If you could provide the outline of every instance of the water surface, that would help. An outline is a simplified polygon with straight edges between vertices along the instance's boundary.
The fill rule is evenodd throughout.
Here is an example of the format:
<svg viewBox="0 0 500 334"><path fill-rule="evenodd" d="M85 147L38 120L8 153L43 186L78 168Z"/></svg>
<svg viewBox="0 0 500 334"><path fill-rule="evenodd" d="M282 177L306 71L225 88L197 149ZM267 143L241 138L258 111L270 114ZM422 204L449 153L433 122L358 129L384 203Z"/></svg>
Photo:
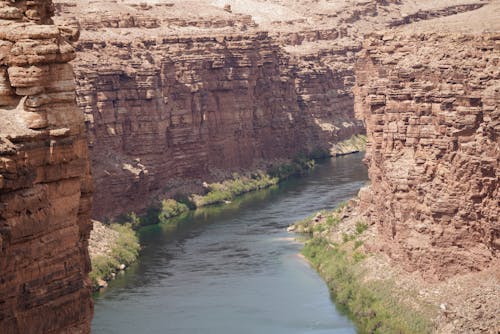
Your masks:
<svg viewBox="0 0 500 334"><path fill-rule="evenodd" d="M321 209L330 209L353 196L367 180L366 168L361 163L361 154L333 159L319 165L308 176L283 182L280 186L246 195L230 204L219 207L207 208L193 212L176 224L153 226L141 231L141 242L144 247L138 262L112 283L107 290L96 297L92 329L95 334L119 333L226 334L318 334L322 333L349 334L356 332L354 326L346 316L340 314L331 300L326 285L317 274L299 255L301 245L294 241L294 235L286 232L287 226Z"/></svg>

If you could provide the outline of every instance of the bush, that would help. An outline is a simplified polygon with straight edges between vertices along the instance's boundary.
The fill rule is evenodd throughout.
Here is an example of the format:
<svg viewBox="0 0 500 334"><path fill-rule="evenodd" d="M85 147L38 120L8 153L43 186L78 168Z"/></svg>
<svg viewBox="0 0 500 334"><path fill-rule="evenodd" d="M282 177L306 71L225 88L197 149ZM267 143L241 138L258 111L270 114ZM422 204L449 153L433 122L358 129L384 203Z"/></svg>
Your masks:
<svg viewBox="0 0 500 334"><path fill-rule="evenodd" d="M162 204L161 209L158 215L158 221L161 223L166 223L172 218L180 215L184 213L189 211L189 210L188 206L182 203L180 203L173 199L167 199L162 201Z"/></svg>
<svg viewBox="0 0 500 334"><path fill-rule="evenodd" d="M360 235L367 230L368 226L366 223L359 221L356 224L356 234L359 235Z"/></svg>

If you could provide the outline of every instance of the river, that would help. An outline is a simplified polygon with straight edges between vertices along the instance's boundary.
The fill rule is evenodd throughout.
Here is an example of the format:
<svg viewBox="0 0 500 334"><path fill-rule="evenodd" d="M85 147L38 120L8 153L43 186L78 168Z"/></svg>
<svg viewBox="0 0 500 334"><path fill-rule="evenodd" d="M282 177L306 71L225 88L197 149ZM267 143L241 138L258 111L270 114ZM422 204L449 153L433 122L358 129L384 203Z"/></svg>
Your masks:
<svg viewBox="0 0 500 334"><path fill-rule="evenodd" d="M339 203L352 197L367 180L367 173L360 153L330 160L319 165L307 176L286 181L276 187L248 194L224 206L206 208L193 212L175 224L153 226L141 230L140 237L143 248L138 262L112 282L107 290L95 297L95 314L92 326L92 334L120 333L225 334L319 334L324 333L347 334L356 333L355 327L349 319L337 310L329 295L328 288L315 271L299 255L301 244L294 241L295 235L286 232L287 226L321 209L332 209Z"/></svg>

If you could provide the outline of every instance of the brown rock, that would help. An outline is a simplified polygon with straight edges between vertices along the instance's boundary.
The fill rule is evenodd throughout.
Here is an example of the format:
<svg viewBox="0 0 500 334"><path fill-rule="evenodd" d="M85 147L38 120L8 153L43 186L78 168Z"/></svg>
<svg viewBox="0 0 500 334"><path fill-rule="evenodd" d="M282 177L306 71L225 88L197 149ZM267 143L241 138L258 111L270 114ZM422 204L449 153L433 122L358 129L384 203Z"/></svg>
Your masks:
<svg viewBox="0 0 500 334"><path fill-rule="evenodd" d="M372 183L368 195L365 189L361 198L361 206L366 209L372 223L376 224L383 239L381 248L411 271L419 270L427 279L445 279L458 274L481 270L495 263L499 253L500 226L498 218L500 214L499 197L500 143L498 126L500 98L500 77L485 77L484 73L497 73L499 51L489 34L475 35L432 34L409 36L400 32L391 38L377 39L372 38L364 44L371 45L371 51L363 53L357 63L356 112L366 123L369 143L366 158ZM394 53L397 57L387 53L388 47ZM398 59L387 63L387 59Z"/></svg>
<svg viewBox="0 0 500 334"><path fill-rule="evenodd" d="M76 107L74 96L74 87L63 83L73 77L71 65L59 64L67 60L62 56L62 45L66 45L55 26L51 25L41 26L37 23L49 24L52 5L50 1L37 0L31 1L1 2L0 15L3 19L0 29L0 64L0 189L0 330L1 334L34 333L90 333L90 322L93 310L88 275L90 264L87 247L91 226L89 218L92 186L90 176L82 113ZM35 21L31 23L21 23L16 21Z"/></svg>

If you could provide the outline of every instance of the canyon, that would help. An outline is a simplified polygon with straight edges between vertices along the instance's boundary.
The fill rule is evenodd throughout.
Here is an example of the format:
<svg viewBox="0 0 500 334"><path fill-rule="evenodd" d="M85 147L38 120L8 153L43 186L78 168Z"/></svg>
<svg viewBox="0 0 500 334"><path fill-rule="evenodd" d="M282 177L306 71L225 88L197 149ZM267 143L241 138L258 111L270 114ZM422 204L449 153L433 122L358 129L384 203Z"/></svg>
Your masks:
<svg viewBox="0 0 500 334"><path fill-rule="evenodd" d="M96 219L110 219L124 212L141 212L162 198L202 191L201 183L220 181L235 172L254 170L284 159L290 159L300 153L325 152L336 153L334 144L364 132L364 124L355 118L353 96L355 55L362 49L363 36L369 32L481 9L487 1L426 1L416 4L411 1L300 1L293 3L282 1L171 1L164 2L74 1L56 1L56 23L75 33L80 29L80 39L76 42L77 58L74 62L77 81L77 101L85 116L95 188L92 216Z"/></svg>
<svg viewBox="0 0 500 334"><path fill-rule="evenodd" d="M204 182L219 182L235 172L251 171L294 158L299 154L338 154L336 144L366 131L368 138L366 159L372 184L360 191L354 211L369 223L374 236L363 248L387 258L387 268L397 267L422 279L423 284L449 282L466 276L479 308L470 312L479 318L467 324L467 316L455 317L456 325L443 318L437 332L488 332L498 320L492 300L500 300L498 252L500 248L499 204L500 50L500 1L458 0L432 1L386 0L292 1L280 0L253 1L223 0L136 2L132 1L0 1L0 326L7 333L89 333L93 307L90 295L88 241L91 228L90 217L104 221L128 212L141 212L162 198L202 191ZM467 303L469 294L462 291L465 298L455 301L455 310Z"/></svg>

